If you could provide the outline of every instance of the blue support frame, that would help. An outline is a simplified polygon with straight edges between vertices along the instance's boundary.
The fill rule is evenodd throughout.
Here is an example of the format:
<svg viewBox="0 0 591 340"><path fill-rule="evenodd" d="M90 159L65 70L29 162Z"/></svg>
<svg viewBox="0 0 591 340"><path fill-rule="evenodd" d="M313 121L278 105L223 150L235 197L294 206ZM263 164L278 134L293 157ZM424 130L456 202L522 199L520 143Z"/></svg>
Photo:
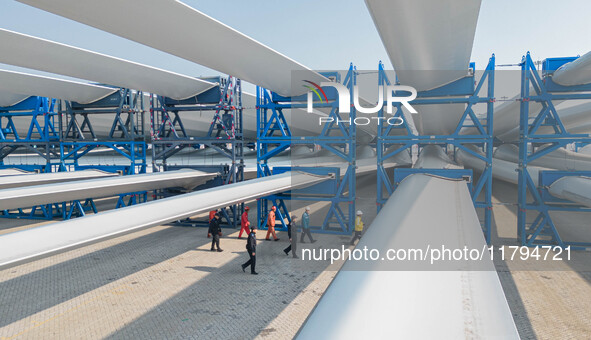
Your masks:
<svg viewBox="0 0 591 340"><path fill-rule="evenodd" d="M146 157L146 151L147 147L145 141L63 141L60 145L62 164L63 171L74 171L88 169L96 169L108 172L119 172L126 175L146 173L147 166ZM105 149L106 148L111 150L115 153L124 157L129 161L129 164L121 165L82 165L78 162L93 150Z"/></svg>
<svg viewBox="0 0 591 340"><path fill-rule="evenodd" d="M271 205L277 206L277 218L282 222L276 230L287 230L286 220L292 222L284 200L322 201L330 202L329 210L323 221L322 225L309 227L315 233L351 234L354 228L356 184L356 124L344 124L338 109L339 105L335 90L331 87L324 88L328 102L314 103L315 107L330 108L329 118L333 118L332 122L327 122L319 136L293 136L288 122L283 113L284 109L307 108L307 96L284 97L261 87L257 87L257 177L263 177L293 169L313 173L334 173L334 180L329 181L333 188L326 194L320 195L318 189L328 184L324 183L309 188L260 198L257 202L257 222L260 229L266 229L266 221ZM271 158L295 145L304 145L323 148L333 153L349 164L344 174L340 176L340 169L317 167L313 168L291 167L279 167L271 168L268 163ZM349 89L351 102L357 74L355 67L351 64L342 83ZM341 75L337 72L323 73L339 82ZM352 106L349 115L350 122L355 120L356 112Z"/></svg>
<svg viewBox="0 0 591 340"><path fill-rule="evenodd" d="M377 203L378 212L396 188L402 178L411 173L430 173L438 176L467 179L475 208L484 208L484 218L482 226L486 241L490 244L491 239L492 197L493 118L495 57L494 53L478 82L473 74L438 88L417 93L417 98L410 103L414 105L447 104L457 103L466 104L466 108L458 123L454 132L450 135L416 135L406 121L401 104L395 105L396 109L392 116L405 121L399 125L385 124L387 118L383 109L379 111L377 146L377 160L378 164L377 179ZM412 148L415 144L420 149L427 145L439 145L446 148L451 145L455 152L460 149L482 160L486 165L477 182L471 185L472 172L467 170L460 172L453 170L431 169L395 169L393 176L387 172L384 165L387 160L402 152L408 152L411 156ZM486 105L486 116L484 124L477 118L473 110L473 106L481 103ZM392 85L380 61L378 85L385 86ZM471 128L476 134L460 134L463 128ZM393 146L399 146L394 151L387 151ZM479 94L482 90L486 91L484 95ZM474 64L469 65L474 71Z"/></svg>
<svg viewBox="0 0 591 340"><path fill-rule="evenodd" d="M32 96L10 107L0 107L0 168L17 168L28 171L49 172L58 170L59 164L55 164L55 159L59 160L59 137L57 119L57 112L56 100L43 97L38 97ZM42 164L6 164L4 159L8 156L20 150L24 150L40 157L46 161ZM15 119L24 120L28 120L28 127L26 135L20 135L15 124Z"/></svg>
<svg viewBox="0 0 591 340"><path fill-rule="evenodd" d="M589 172L581 171L566 172L562 171L540 171L537 185L527 170L529 163L559 148L571 143L586 144L591 142L591 136L587 134L571 134L567 130L560 119L552 100L591 99L591 84L572 86L562 86L553 82L551 76L558 67L577 58L549 58L544 60L542 76L540 76L528 52L523 58L521 64L520 131L519 142L518 221L518 234L522 245L528 246L555 245L562 247L570 246L574 249L580 249L591 248L591 243L572 242L562 239L550 215L550 211L575 211L586 212L591 210L586 207L556 199L549 194L546 187L558 179L565 176L589 176ZM539 102L543 108L536 114L534 120L530 123L529 102ZM541 126L551 127L555 134L541 134L537 132ZM534 212L536 217L531 225L527 223L528 212ZM528 192L533 200L528 201ZM530 87L534 89L534 94L530 93Z"/></svg>
<svg viewBox="0 0 591 340"><path fill-rule="evenodd" d="M226 78L218 77L204 79L219 85L196 96L183 100L175 100L167 97L157 96L151 98L150 119L151 123L152 157L153 171L164 171L179 168L168 164L167 159L186 148L192 148L197 149L204 146L212 149L229 160L231 164L220 164L213 168L206 166L198 165L182 166L202 170L220 172L220 177L213 181L208 182L207 185L221 185L244 181L244 158L242 88L240 79L230 76ZM192 136L188 133L180 113L189 111L211 112L212 118L208 131L202 136ZM244 205L240 204L221 209L223 222L221 226L234 228L239 224ZM176 223L180 225L193 226L208 226L208 221L186 219ZM171 191L161 191L157 194L161 197L173 195Z"/></svg>
<svg viewBox="0 0 591 340"><path fill-rule="evenodd" d="M61 166L59 152L59 131L57 107L57 100L48 98L32 96L12 106L0 108L0 168L17 168L28 171L44 172L61 171ZM6 210L0 210L0 218L14 218L51 219L57 216L63 216L63 210L61 204L49 204L47 205L33 207L29 210L24 209ZM22 150L44 159L44 163L34 164L6 164L5 157ZM16 119L29 121L26 135L20 135L15 123Z"/></svg>
<svg viewBox="0 0 591 340"><path fill-rule="evenodd" d="M51 153L46 156L47 162L42 171L74 171L86 169L97 169L109 172L120 172L125 175L146 172L146 146L143 128L143 96L141 92L125 89L119 89L115 93L91 104L81 104L74 102L61 101L57 110L57 101L44 98L33 97L15 106L14 110L20 110L19 115L31 114L21 111L33 98L37 98L37 107L42 108L32 112L32 121L26 138L20 138L9 117L7 128L3 132L2 138L12 134L17 139L12 142L28 143L30 149L35 150L40 156L44 144ZM37 219L50 220L56 218L68 219L85 215L89 211L96 213L97 209L92 198L82 201L78 200L31 207L26 209L5 210L0 213L0 217ZM93 150L105 148L109 149L126 158L130 163L121 165L80 165L79 161ZM110 114L115 117L109 131L96 131L93 126L91 117L103 114ZM147 192L141 193L121 193L116 207L147 201ZM37 116L43 114L45 118L43 127L38 123ZM132 197L127 203L122 202L122 197ZM99 136L96 132L105 132L106 137ZM37 140L33 138L35 131L40 136Z"/></svg>
<svg viewBox="0 0 591 340"><path fill-rule="evenodd" d="M89 104L81 104L74 102L65 102L62 108L63 118L60 114L60 153L62 169L59 171L76 170L83 168L78 161L94 150L109 149L129 160L129 165L107 165L85 166L85 168L94 168L112 172L123 172L123 174L137 174L146 172L146 155L147 146L145 141L143 99L143 92L122 88L109 96ZM97 135L97 131L93 126L91 117L107 114L114 116L109 132L103 130L105 136Z"/></svg>

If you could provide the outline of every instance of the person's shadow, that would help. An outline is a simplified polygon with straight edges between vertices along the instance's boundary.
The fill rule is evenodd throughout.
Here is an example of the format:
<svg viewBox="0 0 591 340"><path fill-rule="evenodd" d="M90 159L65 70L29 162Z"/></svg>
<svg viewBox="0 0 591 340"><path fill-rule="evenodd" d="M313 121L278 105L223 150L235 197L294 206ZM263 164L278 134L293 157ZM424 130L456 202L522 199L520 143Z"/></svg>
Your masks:
<svg viewBox="0 0 591 340"><path fill-rule="evenodd" d="M196 266L190 267L191 266L185 268L190 268L195 270L197 271L208 272L212 272L219 268L214 267L202 266Z"/></svg>

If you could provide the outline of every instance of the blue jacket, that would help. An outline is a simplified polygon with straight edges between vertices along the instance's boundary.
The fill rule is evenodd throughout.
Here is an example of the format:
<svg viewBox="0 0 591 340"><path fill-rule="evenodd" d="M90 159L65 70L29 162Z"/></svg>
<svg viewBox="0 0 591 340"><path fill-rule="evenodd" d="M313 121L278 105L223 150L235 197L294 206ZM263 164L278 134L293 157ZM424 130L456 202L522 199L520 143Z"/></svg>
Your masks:
<svg viewBox="0 0 591 340"><path fill-rule="evenodd" d="M302 216L302 228L305 229L309 229L309 214L306 212L304 212Z"/></svg>

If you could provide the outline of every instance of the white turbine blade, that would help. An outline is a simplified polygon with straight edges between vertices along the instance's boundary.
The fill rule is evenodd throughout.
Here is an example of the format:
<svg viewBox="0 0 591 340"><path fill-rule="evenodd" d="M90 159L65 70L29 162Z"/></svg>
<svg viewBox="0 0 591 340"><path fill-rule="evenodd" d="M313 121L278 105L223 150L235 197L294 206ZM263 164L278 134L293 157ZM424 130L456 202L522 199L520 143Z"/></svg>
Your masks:
<svg viewBox="0 0 591 340"><path fill-rule="evenodd" d="M469 63L480 5L480 1L466 0L422 1L404 0L366 0L367 6L399 79L403 84L413 86L419 90L426 90L448 83L466 75Z"/></svg>
<svg viewBox="0 0 591 340"><path fill-rule="evenodd" d="M123 193L162 189L170 187L182 187L190 189L216 176L216 173L210 173L194 170L184 170L111 177L85 180L66 183L58 183L0 190L0 206L4 209L14 209L38 205L90 198L108 197Z"/></svg>
<svg viewBox="0 0 591 340"><path fill-rule="evenodd" d="M517 166L515 163L496 158L493 158L493 168L492 166L493 177L509 183L518 184L518 177ZM457 150L456 158L460 163L467 167L477 170L482 173L485 167L485 162L471 154L463 150ZM528 166L527 169L532 179L537 183L538 176L540 170L549 170L546 168L542 168L534 166Z"/></svg>
<svg viewBox="0 0 591 340"><path fill-rule="evenodd" d="M557 180L548 187L548 191L555 197L568 200L591 208L591 179L587 177L575 176L566 176ZM495 158L493 162L493 177L514 184L518 184L518 165L513 162ZM482 172L484 168L484 162L463 150L459 150L457 156L458 160L467 166L474 168ZM539 172L543 170L554 170L548 168L533 166L528 166L527 169L532 180L537 184L539 176Z"/></svg>
<svg viewBox="0 0 591 340"><path fill-rule="evenodd" d="M16 176L30 174L34 174L31 172L27 171L16 168L9 168L5 169L0 169L0 182L2 179L1 177L10 176Z"/></svg>
<svg viewBox="0 0 591 340"><path fill-rule="evenodd" d="M0 45L11 46L0 54L0 62L7 64L49 72L116 86L149 92L180 100L197 95L215 86L217 84L199 79L102 54L79 48L35 37L3 29L0 29Z"/></svg>
<svg viewBox="0 0 591 340"><path fill-rule="evenodd" d="M125 233L178 220L204 212L276 193L304 187L324 181L329 177L318 176L296 172L285 173L227 185L163 199L67 221L50 224L22 231L10 233L0 236L0 267L9 266L43 256L73 248Z"/></svg>
<svg viewBox="0 0 591 340"><path fill-rule="evenodd" d="M18 72L5 70L0 70L0 91L31 96L39 96L63 99L78 102L82 104L87 104L101 99L117 91L117 89L108 87L84 83Z"/></svg>
<svg viewBox="0 0 591 340"><path fill-rule="evenodd" d="M563 65L555 71L552 77L552 80L560 85L569 86L579 85L591 83L591 53L590 51L576 60Z"/></svg>
<svg viewBox="0 0 591 340"><path fill-rule="evenodd" d="M476 270L463 269L456 260L434 265L427 261L412 261L409 254L409 261L385 261L375 260L347 261L336 276L298 333L297 339L317 338L322 339L366 338L389 339L452 339L469 337L515 339L519 338L504 292L490 257L484 257ZM428 252L429 247L441 249L443 244L449 249L483 249L487 247L468 187L465 182L444 179L416 173L404 179L389 199L357 245L356 250L369 249L379 251L380 256L385 257L389 250L418 250ZM423 160L422 164L446 167L448 163L437 150L433 149L420 157L434 158Z"/></svg>
<svg viewBox="0 0 591 340"><path fill-rule="evenodd" d="M284 96L301 95L308 91L300 85L300 80L307 80L318 83L329 80L316 72L226 25L179 1L168 0L23 0L21 2L88 25L160 50L219 71L274 91ZM137 18L142 20L130 20L130 12ZM292 89L292 75L297 86ZM174 18L161 24L163 18Z"/></svg>
<svg viewBox="0 0 591 340"><path fill-rule="evenodd" d="M401 84L415 87L419 91L432 89L449 83L467 75L481 0L454 0L432 1L398 0L366 0L367 6ZM445 105L425 105L417 106L416 126L421 134L449 134L454 131L466 105L459 104L447 104Z"/></svg>
<svg viewBox="0 0 591 340"><path fill-rule="evenodd" d="M559 148L530 162L531 165L564 171L591 171L591 156L570 151L563 148ZM495 159L499 159L515 163L519 163L519 149L516 145L510 144L503 144L498 147L494 153Z"/></svg>
<svg viewBox="0 0 591 340"><path fill-rule="evenodd" d="M4 189L21 187L36 186L59 182L61 183L73 181L77 181L97 178L117 176L118 174L106 172L99 170L84 170L80 171L32 174L16 173L19 175L8 176L0 178L0 190Z"/></svg>
<svg viewBox="0 0 591 340"><path fill-rule="evenodd" d="M29 97L28 95L16 94L8 92L4 91L0 92L0 107L7 107L15 105L28 98Z"/></svg>
<svg viewBox="0 0 591 340"><path fill-rule="evenodd" d="M591 179L587 177L565 176L555 181L549 188L549 192L554 196L581 204L587 207L591 207Z"/></svg>

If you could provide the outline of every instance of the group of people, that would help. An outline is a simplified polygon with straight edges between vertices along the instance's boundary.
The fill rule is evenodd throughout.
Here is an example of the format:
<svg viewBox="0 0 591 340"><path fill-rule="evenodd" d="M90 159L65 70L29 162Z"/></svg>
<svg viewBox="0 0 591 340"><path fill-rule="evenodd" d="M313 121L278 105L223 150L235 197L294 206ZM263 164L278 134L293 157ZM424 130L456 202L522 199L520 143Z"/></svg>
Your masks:
<svg viewBox="0 0 591 340"><path fill-rule="evenodd" d="M248 217L249 207L246 207L241 219L241 229L238 238L242 238L242 233L246 232L248 235L246 246L247 251L249 255L249 260L245 263L240 266L244 272L250 266L251 270L251 274L257 275L258 274L255 270L256 262L256 225L249 231L250 224ZM297 234L298 230L297 221L297 216L292 215L288 224L287 229L290 245L283 250L286 255L292 254L293 258L299 258L297 255ZM276 216L276 208L274 205L269 212L266 222L267 228L267 234L265 240L270 241L270 236L273 236L274 241L280 241L275 232ZM304 243L304 236L308 235L311 243L317 242L312 237L309 226L309 221L310 207L306 207L302 217L302 233L300 242Z"/></svg>
<svg viewBox="0 0 591 340"><path fill-rule="evenodd" d="M274 241L279 241L279 239L276 235L275 231L276 217L276 208L277 207L273 206L270 211L266 220L267 232L265 240L270 241L270 236L273 236ZM307 235L309 238L311 243L317 242L314 240L310 231L309 223L310 217L309 215L311 210L310 207L306 207L304 212L302 216L302 231L301 238L300 242L304 242L304 237ZM291 221L288 225L288 235L291 242L292 236L292 226L294 229L293 234L297 239L297 222L296 224L297 216L291 216Z"/></svg>
<svg viewBox="0 0 591 340"><path fill-rule="evenodd" d="M249 256L249 260L240 266L244 272L250 265L251 274L258 275L255 269L256 263L256 245L257 247L256 234L257 228L256 224L251 227L248 216L250 209L247 205L241 217L241 227L238 238L241 239L244 232L247 236L246 249ZM219 244L220 237L222 236L220 213L214 210L210 214L210 220L208 233L208 237L212 237L211 251L223 252ZM289 223L287 227L287 231L290 245L282 251L288 256L291 251L293 258L297 258L297 235L298 231L297 216L292 215ZM265 240L270 241L270 236L273 236L274 241L280 241L275 232L276 216L276 208L274 205L270 210L266 220L267 232ZM302 231L300 239L300 243L304 243L305 237L307 235L311 243L315 243L310 230L310 207L305 207L305 211L302 215ZM358 210L356 215L355 224L355 232L350 244L353 245L355 241L360 239L364 226L362 220L362 211Z"/></svg>

